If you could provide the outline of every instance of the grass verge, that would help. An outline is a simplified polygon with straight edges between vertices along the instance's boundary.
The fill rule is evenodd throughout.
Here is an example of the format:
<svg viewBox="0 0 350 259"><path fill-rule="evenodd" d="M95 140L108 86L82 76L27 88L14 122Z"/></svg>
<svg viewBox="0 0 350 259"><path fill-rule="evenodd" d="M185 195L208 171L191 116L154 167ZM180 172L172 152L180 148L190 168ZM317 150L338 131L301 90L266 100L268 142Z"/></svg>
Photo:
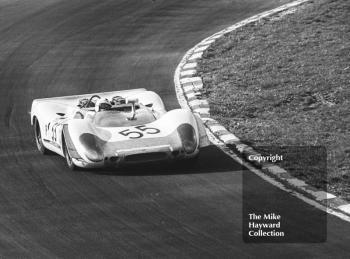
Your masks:
<svg viewBox="0 0 350 259"><path fill-rule="evenodd" d="M325 146L327 150L328 191L350 200L350 0L320 0L310 2L288 12L285 16L276 15L232 32L219 39L204 53L203 58L199 63L198 73L204 80L204 94L208 99L213 117L226 127L243 141L254 147L268 145L286 146ZM286 164L292 174L317 187L323 186L316 170L306 171L302 168Z"/></svg>

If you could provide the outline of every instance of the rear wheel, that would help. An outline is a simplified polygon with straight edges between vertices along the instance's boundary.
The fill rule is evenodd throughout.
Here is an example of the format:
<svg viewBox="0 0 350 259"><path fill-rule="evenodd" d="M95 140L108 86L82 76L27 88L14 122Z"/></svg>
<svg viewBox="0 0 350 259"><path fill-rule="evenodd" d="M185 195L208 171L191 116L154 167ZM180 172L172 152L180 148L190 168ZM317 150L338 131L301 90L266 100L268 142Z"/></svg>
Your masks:
<svg viewBox="0 0 350 259"><path fill-rule="evenodd" d="M36 144L39 151L43 154L48 154L49 152L49 150L44 147L42 137L39 123L37 119L35 117L34 122L34 132Z"/></svg>
<svg viewBox="0 0 350 259"><path fill-rule="evenodd" d="M66 162L68 167L72 170L76 170L77 168L77 167L73 162L72 158L69 153L64 138L63 139L62 143L63 147L63 151Z"/></svg>

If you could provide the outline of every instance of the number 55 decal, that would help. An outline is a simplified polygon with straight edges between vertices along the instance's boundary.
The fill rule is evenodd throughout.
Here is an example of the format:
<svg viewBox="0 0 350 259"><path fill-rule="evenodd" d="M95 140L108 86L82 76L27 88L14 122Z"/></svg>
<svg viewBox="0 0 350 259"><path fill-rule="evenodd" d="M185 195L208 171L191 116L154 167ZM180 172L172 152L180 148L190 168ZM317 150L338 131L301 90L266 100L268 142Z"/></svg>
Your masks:
<svg viewBox="0 0 350 259"><path fill-rule="evenodd" d="M144 126L146 125L142 125L140 126L135 126L133 130L129 129L125 129L125 130L119 132L119 134L124 135L122 136L127 136L131 139L135 139L140 138L144 136L144 134L156 134L160 133L160 130L156 128L150 127Z"/></svg>

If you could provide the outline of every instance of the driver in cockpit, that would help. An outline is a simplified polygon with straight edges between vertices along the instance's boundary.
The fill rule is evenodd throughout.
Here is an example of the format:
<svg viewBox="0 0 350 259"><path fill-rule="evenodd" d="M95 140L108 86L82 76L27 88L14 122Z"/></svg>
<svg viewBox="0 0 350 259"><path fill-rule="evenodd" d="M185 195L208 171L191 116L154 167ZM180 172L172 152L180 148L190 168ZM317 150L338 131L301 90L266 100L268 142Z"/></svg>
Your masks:
<svg viewBox="0 0 350 259"><path fill-rule="evenodd" d="M116 106L119 105L126 104L126 99L124 97L118 96L116 96L112 98L111 103L111 104Z"/></svg>
<svg viewBox="0 0 350 259"><path fill-rule="evenodd" d="M108 99L104 99L100 98L102 99L97 100L95 106L95 111L97 112L109 110L112 108L112 104L110 103Z"/></svg>

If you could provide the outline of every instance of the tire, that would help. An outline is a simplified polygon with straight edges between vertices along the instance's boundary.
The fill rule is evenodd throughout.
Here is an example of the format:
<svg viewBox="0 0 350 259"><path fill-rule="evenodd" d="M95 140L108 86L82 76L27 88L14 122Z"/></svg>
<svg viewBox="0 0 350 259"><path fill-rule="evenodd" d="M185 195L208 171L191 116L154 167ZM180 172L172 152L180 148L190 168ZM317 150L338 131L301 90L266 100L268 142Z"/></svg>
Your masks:
<svg viewBox="0 0 350 259"><path fill-rule="evenodd" d="M49 150L43 145L43 142L40 127L39 122L35 117L34 122L34 129L35 141L38 149L40 153L45 154L43 155L49 154Z"/></svg>
<svg viewBox="0 0 350 259"><path fill-rule="evenodd" d="M77 166L73 163L72 158L69 153L64 139L63 137L62 141L64 157L65 157L66 163L69 169L73 171L77 169Z"/></svg>

